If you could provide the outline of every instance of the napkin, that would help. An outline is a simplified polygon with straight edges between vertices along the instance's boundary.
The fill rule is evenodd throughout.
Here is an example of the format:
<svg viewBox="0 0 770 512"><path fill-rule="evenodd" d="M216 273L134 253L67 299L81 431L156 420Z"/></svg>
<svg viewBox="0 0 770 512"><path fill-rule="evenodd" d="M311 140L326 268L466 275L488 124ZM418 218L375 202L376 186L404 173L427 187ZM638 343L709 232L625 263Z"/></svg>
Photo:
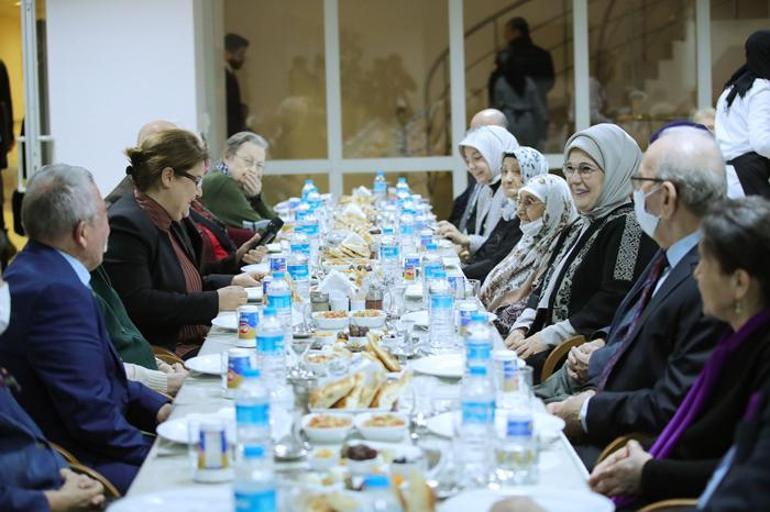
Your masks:
<svg viewBox="0 0 770 512"><path fill-rule="evenodd" d="M356 197L371 197L372 193L369 189L364 186L360 186L353 190L352 196Z"/></svg>
<svg viewBox="0 0 770 512"><path fill-rule="evenodd" d="M356 290L355 284L351 283L348 277L339 271L332 270L322 281L319 286L319 289L326 293L330 293L333 291L338 291L343 293L347 296L351 296Z"/></svg>
<svg viewBox="0 0 770 512"><path fill-rule="evenodd" d="M367 219L366 215L363 211L357 204L353 203L348 203L343 210L343 214L356 217L363 219Z"/></svg>
<svg viewBox="0 0 770 512"><path fill-rule="evenodd" d="M342 240L341 245L354 246L359 246L363 247L368 248L368 244L361 236L356 233L351 231L347 233L346 237Z"/></svg>

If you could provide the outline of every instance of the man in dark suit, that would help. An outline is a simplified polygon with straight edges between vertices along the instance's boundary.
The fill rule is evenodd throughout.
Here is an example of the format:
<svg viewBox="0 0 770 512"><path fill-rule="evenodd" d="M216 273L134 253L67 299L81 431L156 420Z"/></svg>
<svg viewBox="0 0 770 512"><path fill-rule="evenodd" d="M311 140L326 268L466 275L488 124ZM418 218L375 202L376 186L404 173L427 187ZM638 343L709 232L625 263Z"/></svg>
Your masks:
<svg viewBox="0 0 770 512"><path fill-rule="evenodd" d="M590 468L603 447L617 436L634 432L658 434L672 416L725 328L724 324L703 316L701 300L692 272L698 261L697 247L700 222L711 203L725 196L724 162L714 139L696 128L671 128L648 148L637 175L633 175L635 211L642 229L658 243L661 249L621 304L608 331L606 346L592 353L579 388L588 389L563 401L549 404L549 410L567 421L566 432L573 442L586 465ZM567 372L570 380L574 365L560 371ZM581 376L575 372L573 382L581 381ZM564 380L564 373L551 378Z"/></svg>
<svg viewBox="0 0 770 512"><path fill-rule="evenodd" d="M149 450L152 441L142 434L142 430L151 431L170 414L171 407L163 396L136 382L127 381L123 366L109 339L99 305L89 285L89 272L101 263L109 235L106 208L89 172L81 168L58 164L44 167L29 180L22 208L22 219L30 241L8 268L4 276L10 286L13 308L8 329L0 338L0 363L14 375L21 385L18 400L49 439L69 450L84 463L102 473L122 492L126 491Z"/></svg>
<svg viewBox="0 0 770 512"><path fill-rule="evenodd" d="M239 132L246 130L245 117L245 107L242 103L240 89L238 80L235 74L236 70L240 69L245 61L245 53L250 41L239 35L230 33L225 36L225 55L226 67L225 71L226 99L227 131L227 137Z"/></svg>

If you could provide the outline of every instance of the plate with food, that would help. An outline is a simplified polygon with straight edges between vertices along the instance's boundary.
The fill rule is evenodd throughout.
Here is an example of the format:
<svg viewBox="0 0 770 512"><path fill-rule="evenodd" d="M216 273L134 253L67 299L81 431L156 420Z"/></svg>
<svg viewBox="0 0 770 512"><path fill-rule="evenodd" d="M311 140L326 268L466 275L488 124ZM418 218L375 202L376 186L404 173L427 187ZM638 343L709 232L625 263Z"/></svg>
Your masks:
<svg viewBox="0 0 770 512"><path fill-rule="evenodd" d="M407 433L408 420L404 414L390 412L382 413L373 412L371 413L364 413L356 415L354 422L355 427L365 439L374 441L397 442L402 441Z"/></svg>
<svg viewBox="0 0 770 512"><path fill-rule="evenodd" d="M318 311L313 313L312 312L312 317L319 329L324 330L339 330L344 329L348 324L349 320L348 311Z"/></svg>

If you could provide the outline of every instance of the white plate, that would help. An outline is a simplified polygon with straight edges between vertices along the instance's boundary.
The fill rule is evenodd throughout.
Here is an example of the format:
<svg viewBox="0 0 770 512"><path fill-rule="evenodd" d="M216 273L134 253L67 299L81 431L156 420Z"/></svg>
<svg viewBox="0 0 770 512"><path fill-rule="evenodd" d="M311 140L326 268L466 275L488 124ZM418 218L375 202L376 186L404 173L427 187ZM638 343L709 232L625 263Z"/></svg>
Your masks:
<svg viewBox="0 0 770 512"><path fill-rule="evenodd" d="M198 356L189 359L185 361L185 366L189 369L199 373L214 375L219 375L223 374L220 354L208 354L210 355Z"/></svg>
<svg viewBox="0 0 770 512"><path fill-rule="evenodd" d="M466 512L472 510L489 510L493 504L509 496L528 496L547 512L611 512L615 510L614 504L607 497L585 490L570 490L539 487L494 491L483 489L466 491L446 501L438 510L442 512Z"/></svg>
<svg viewBox="0 0 770 512"><path fill-rule="evenodd" d="M218 327L230 331L238 331L238 320L237 313L233 311L222 311L211 322L212 326ZM292 322L294 326L300 325L302 322L301 314L295 310L293 310Z"/></svg>
<svg viewBox="0 0 770 512"><path fill-rule="evenodd" d="M250 302L258 302L262 301L263 297L263 289L260 285L260 287L249 287L245 288L247 295L247 300Z"/></svg>
<svg viewBox="0 0 770 512"><path fill-rule="evenodd" d="M551 439L559 436L565 425L562 419L547 413L534 412L533 415L534 431L540 437L546 439ZM449 438L453 437L453 424L455 420L459 421L460 411L454 411L437 415L428 419L427 424L428 430L438 435ZM495 416L496 422L496 426L501 433L505 426L505 411L498 409Z"/></svg>
<svg viewBox="0 0 770 512"><path fill-rule="evenodd" d="M241 268L241 272L252 272L269 273L270 270L268 262L263 262L259 263L242 266Z"/></svg>
<svg viewBox="0 0 770 512"><path fill-rule="evenodd" d="M448 354L434 355L418 359L413 362L411 367L415 371L424 374L447 378L462 378L464 371L464 358L462 354Z"/></svg>
<svg viewBox="0 0 770 512"><path fill-rule="evenodd" d="M226 425L227 437L235 441L235 412L234 408L223 408L215 413L207 414L201 414L195 413L179 418L168 420L158 425L156 429L157 434L163 438L177 443L186 444L189 442L189 437L188 426L191 421L203 421L217 419L225 421Z"/></svg>
<svg viewBox="0 0 770 512"><path fill-rule="evenodd" d="M120 499L112 504L108 509L111 512L168 512L172 510L183 510L187 512L229 512L233 510L233 496L232 485L208 485L192 487L179 487L152 493L136 495Z"/></svg>
<svg viewBox="0 0 770 512"><path fill-rule="evenodd" d="M406 287L405 292L405 297L409 299L422 299L423 295L423 289L421 283L410 284L410 285Z"/></svg>
<svg viewBox="0 0 770 512"><path fill-rule="evenodd" d="M281 243L270 243L266 245L266 247L269 253L279 253L282 251L282 247Z"/></svg>
<svg viewBox="0 0 770 512"><path fill-rule="evenodd" d="M414 321L416 326L427 328L429 325L429 315L427 310L421 310L419 311L415 311L402 315L402 320L409 320Z"/></svg>

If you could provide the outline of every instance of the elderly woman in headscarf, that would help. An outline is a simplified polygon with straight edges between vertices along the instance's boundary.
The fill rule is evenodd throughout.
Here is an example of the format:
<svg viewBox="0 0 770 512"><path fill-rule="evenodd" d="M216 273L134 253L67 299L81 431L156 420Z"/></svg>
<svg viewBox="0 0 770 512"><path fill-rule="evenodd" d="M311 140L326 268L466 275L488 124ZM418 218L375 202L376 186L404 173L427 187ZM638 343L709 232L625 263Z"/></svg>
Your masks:
<svg viewBox="0 0 770 512"><path fill-rule="evenodd" d="M460 257L466 261L462 269L467 278L483 280L489 273L502 259L506 257L521 238L522 233L519 227L520 220L516 213L519 189L533 177L548 173L548 163L546 159L539 151L529 147L518 147L509 152L504 153L502 161L501 188L505 197L501 217L494 229L482 246L472 255L461 252Z"/></svg>
<svg viewBox="0 0 770 512"><path fill-rule="evenodd" d="M469 132L459 146L459 150L470 172L478 184L477 191L471 199L460 223L465 229L461 231L449 222L441 221L438 225L439 234L449 239L472 255L478 251L494 230L501 218L505 196L501 187L500 174L503 153L511 151L517 146L516 140L506 129L496 126L482 126Z"/></svg>
<svg viewBox="0 0 770 512"><path fill-rule="evenodd" d="M564 340L579 334L587 336L610 323L619 303L641 273L657 249L655 242L642 233L629 198L632 190L630 178L640 164L642 153L636 142L618 126L611 124L599 124L572 135L565 146L565 162L563 170L573 199L580 215L561 235L542 281L512 328L505 343L539 371L549 351Z"/></svg>
<svg viewBox="0 0 770 512"><path fill-rule="evenodd" d="M770 199L770 30L760 30L751 34L745 44L746 62L731 76L717 102L715 124L715 136L728 166L734 167L745 195L761 195Z"/></svg>
<svg viewBox="0 0 770 512"><path fill-rule="evenodd" d="M546 268L552 252L562 230L576 219L577 213L566 181L558 176L545 175L533 178L519 191L518 216L521 222L520 227L523 235L512 251L492 270L485 280L481 289L480 298L487 310L496 312L498 319L495 324L503 336L507 335L510 327L525 308L529 295ZM503 172L503 183L505 184L508 172Z"/></svg>

